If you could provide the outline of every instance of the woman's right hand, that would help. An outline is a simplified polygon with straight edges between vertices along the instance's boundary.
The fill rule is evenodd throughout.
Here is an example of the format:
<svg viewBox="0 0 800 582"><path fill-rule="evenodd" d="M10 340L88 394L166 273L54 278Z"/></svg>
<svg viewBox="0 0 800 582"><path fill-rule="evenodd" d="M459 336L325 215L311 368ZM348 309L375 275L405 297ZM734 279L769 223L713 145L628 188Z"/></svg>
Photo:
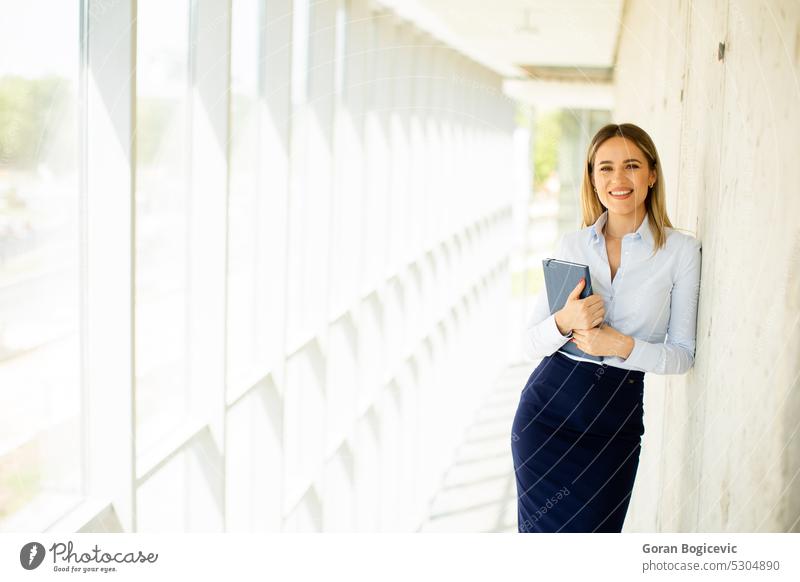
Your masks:
<svg viewBox="0 0 800 582"><path fill-rule="evenodd" d="M605 313L603 299L594 293L583 299L578 298L585 285L585 279L582 278L567 298L564 307L555 314L556 323L562 335L568 335L573 329L586 330L593 328L602 323Z"/></svg>

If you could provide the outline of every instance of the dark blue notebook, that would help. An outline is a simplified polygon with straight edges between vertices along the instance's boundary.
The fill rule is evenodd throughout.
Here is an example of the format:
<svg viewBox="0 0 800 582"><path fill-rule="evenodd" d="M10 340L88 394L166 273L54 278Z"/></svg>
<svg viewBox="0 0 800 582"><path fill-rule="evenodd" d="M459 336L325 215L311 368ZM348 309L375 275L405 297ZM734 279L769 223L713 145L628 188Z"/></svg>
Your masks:
<svg viewBox="0 0 800 582"><path fill-rule="evenodd" d="M585 285L580 295L581 300L592 294L591 281L589 267L585 265L557 259L543 259L544 276L549 308L551 315L564 306L569 295L582 278L585 278ZM603 362L603 357L591 355L581 350L572 341L568 341L558 350L599 362Z"/></svg>

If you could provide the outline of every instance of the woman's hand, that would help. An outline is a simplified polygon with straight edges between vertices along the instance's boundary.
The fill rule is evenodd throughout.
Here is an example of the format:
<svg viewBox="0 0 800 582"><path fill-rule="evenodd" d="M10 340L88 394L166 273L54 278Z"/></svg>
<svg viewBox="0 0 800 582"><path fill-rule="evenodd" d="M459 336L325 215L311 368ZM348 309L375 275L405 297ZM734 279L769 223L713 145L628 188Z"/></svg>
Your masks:
<svg viewBox="0 0 800 582"><path fill-rule="evenodd" d="M596 356L616 356L624 359L628 357L634 346L633 338L625 335L603 322L597 328L587 329L574 329L572 340L577 347L588 354Z"/></svg>
<svg viewBox="0 0 800 582"><path fill-rule="evenodd" d="M594 293L583 299L579 298L580 294L585 286L585 279L582 278L576 286L570 293L563 308L557 312L555 320L560 332L565 335L571 330L593 328L602 322L605 314L603 301L602 297Z"/></svg>

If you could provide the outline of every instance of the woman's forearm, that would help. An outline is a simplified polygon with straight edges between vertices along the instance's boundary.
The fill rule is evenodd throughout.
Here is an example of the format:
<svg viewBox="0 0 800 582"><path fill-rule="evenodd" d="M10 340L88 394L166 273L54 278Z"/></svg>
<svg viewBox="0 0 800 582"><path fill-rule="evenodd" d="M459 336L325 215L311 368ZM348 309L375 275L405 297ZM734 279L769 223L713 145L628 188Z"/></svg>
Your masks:
<svg viewBox="0 0 800 582"><path fill-rule="evenodd" d="M634 340L631 336L623 335L622 338L622 347L620 351L617 356L623 359L627 359L634 347Z"/></svg>

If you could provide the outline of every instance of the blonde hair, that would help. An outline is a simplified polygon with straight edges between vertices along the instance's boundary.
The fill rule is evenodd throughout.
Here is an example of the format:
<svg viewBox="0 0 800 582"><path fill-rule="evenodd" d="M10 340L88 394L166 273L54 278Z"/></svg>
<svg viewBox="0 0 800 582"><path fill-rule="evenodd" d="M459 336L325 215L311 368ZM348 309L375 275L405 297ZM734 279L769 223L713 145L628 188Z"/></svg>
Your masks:
<svg viewBox="0 0 800 582"><path fill-rule="evenodd" d="M600 145L612 137L622 137L635 143L643 152L647 160L649 170L656 169L656 180L649 190L645 203L651 230L654 240L654 253L666 244L666 227L674 228L667 215L665 199L666 195L663 173L657 150L651 137L641 128L630 123L604 125L595 135L588 146L581 187L582 229L595 223L605 210L593 188L591 178L596 152Z"/></svg>

